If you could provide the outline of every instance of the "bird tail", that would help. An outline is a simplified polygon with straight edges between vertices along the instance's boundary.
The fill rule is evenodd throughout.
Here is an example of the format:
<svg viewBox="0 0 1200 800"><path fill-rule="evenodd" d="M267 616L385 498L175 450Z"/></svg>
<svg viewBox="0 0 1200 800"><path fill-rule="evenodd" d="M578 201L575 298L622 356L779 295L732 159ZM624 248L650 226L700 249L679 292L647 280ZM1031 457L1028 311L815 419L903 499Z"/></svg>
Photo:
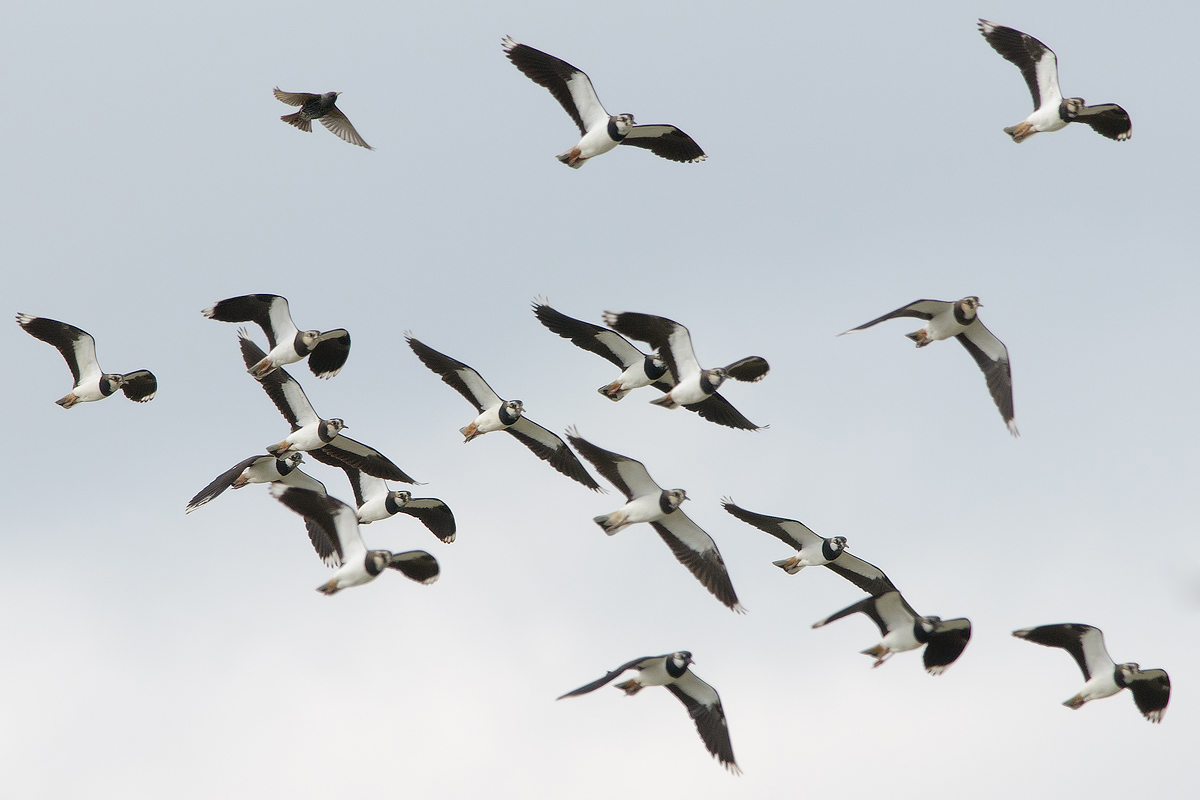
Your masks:
<svg viewBox="0 0 1200 800"><path fill-rule="evenodd" d="M927 335L925 329L921 329L904 335L915 343L917 347L923 347L929 344L932 340Z"/></svg>
<svg viewBox="0 0 1200 800"><path fill-rule="evenodd" d="M1003 132L1011 136L1015 143L1019 143L1030 137L1036 132L1028 122L1021 122L1014 126L1004 128Z"/></svg>
<svg viewBox="0 0 1200 800"><path fill-rule="evenodd" d="M651 404L669 409L677 408L680 405L674 401L668 393L662 397L649 401Z"/></svg>
<svg viewBox="0 0 1200 800"><path fill-rule="evenodd" d="M798 557L790 557L790 558L772 562L774 565L781 568L790 575L794 575L803 569L804 565L800 564Z"/></svg>
<svg viewBox="0 0 1200 800"><path fill-rule="evenodd" d="M1078 694L1063 702L1063 705L1073 710L1077 710L1083 706L1087 702L1083 699L1082 694Z"/></svg>
<svg viewBox="0 0 1200 800"><path fill-rule="evenodd" d="M281 116L281 120L303 131L308 132L312 132L311 124L311 120L305 118L301 118L299 111L295 113Z"/></svg>
<svg viewBox="0 0 1200 800"><path fill-rule="evenodd" d="M574 169L580 169L588 159L580 158L580 151L577 147L560 154L556 157L560 162Z"/></svg>
<svg viewBox="0 0 1200 800"><path fill-rule="evenodd" d="M614 513L602 515L594 517L594 521L604 530L606 534L611 536L625 526L615 511Z"/></svg>
<svg viewBox="0 0 1200 800"><path fill-rule="evenodd" d="M468 425L459 429L459 432L465 436L464 443L469 442L478 435L477 427L474 421Z"/></svg>
<svg viewBox="0 0 1200 800"><path fill-rule="evenodd" d="M598 392L602 395L615 402L621 400L630 390L620 391L620 381L618 380L599 388Z"/></svg>
<svg viewBox="0 0 1200 800"><path fill-rule="evenodd" d="M65 409L69 409L79 402L77 396L72 392L56 401L56 403Z"/></svg>

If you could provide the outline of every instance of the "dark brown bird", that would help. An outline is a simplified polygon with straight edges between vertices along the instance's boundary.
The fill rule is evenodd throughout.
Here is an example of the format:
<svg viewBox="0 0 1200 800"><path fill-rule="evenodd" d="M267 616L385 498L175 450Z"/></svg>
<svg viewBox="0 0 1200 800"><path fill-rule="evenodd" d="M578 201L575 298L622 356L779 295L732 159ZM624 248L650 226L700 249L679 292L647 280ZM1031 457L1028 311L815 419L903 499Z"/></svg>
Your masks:
<svg viewBox="0 0 1200 800"><path fill-rule="evenodd" d="M328 92L321 94L284 92L277 87L273 90L276 98L287 104L300 107L299 111L292 114L280 116L282 120L306 132L311 132L311 120L318 120L329 130L340 138L350 143L373 150L357 132L350 121L335 105L339 92Z"/></svg>

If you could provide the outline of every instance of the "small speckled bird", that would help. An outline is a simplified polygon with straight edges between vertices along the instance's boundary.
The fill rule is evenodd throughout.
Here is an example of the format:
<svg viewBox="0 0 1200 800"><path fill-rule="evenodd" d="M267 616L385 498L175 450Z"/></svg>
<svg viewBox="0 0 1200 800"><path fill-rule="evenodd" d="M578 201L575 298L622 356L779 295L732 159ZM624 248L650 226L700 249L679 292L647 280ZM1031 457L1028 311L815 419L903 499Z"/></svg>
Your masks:
<svg viewBox="0 0 1200 800"><path fill-rule="evenodd" d="M363 140L347 117L336 106L336 101L341 92L328 92L321 94L283 92L276 86L273 91L276 98L282 102L294 106L299 106L300 110L292 114L280 116L282 120L305 132L311 132L311 120L318 120L329 130L343 140L370 150L374 149Z"/></svg>

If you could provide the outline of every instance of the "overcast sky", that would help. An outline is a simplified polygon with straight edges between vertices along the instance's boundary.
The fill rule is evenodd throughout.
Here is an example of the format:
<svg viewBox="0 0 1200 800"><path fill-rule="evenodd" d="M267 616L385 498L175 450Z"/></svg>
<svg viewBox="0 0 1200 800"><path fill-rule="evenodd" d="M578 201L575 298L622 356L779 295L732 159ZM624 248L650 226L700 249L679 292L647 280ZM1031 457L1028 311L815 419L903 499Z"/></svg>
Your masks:
<svg viewBox="0 0 1200 800"><path fill-rule="evenodd" d="M0 563L0 769L6 796L26 798L403 797L839 797L1186 796L1194 785L1200 609L1194 300L1197 294L1197 4L991 2L798 4L606 3L599 12L557 3L211 3L185 10L154 3L12 7L0 35L8 99L0 205L4 308L71 322L93 334L106 371L154 370L160 393L144 407L117 397L64 412L53 403L72 383L60 356L10 322L0 329L5 374L4 558ZM301 520L255 485L184 516L185 502L220 472L286 436L287 425L240 363L235 327L200 316L216 300L253 291L286 295L300 327L349 328L354 345L345 371L328 383L292 366L320 415L339 418L454 508L459 539L445 546L407 517L365 527L368 546L434 552L443 577L426 588L393 573L330 598L314 591L330 574L310 549ZM476 412L404 347L403 330L473 367L537 422L643 461L661 485L687 489L686 512L716 539L748 615L733 615L703 589L646 525L607 537L590 519L622 505L560 476L511 437L493 433L464 446L457 432ZM611 404L595 392L616 370L541 327L529 309L538 295L566 314L598 323L604 309L654 312L688 325L706 367L757 353L773 366L761 384L732 384L722 393L765 430L748 434L650 406L651 388ZM811 631L810 623L860 599L862 592L826 569L789 576L770 564L792 551L720 509L723 495L750 510L799 519L885 570L919 613L972 619L973 641L945 676L928 677L917 653L900 653L876 671L860 652L880 637L862 615ZM686 166L623 147L573 171L554 160L579 134L557 103L502 56L505 33L588 71L607 110L683 127L711 157ZM1077 125L1015 145L1001 132L1032 110L1023 79L976 32L978 16L1031 33L1058 52L1064 94L1123 105L1134 120L1132 141L1115 143ZM1012 639L1014 628L1069 621L1101 626L1114 659L1169 670L1175 692L1161 727L1144 722L1127 693L1071 712L1059 705L1084 683L1068 654ZM907 319L838 339L836 334L918 298L981 297L981 317L1010 350L1020 439L1009 437L976 365L955 342L913 349ZM742 777L728 776L705 750L684 708L663 689L553 700L633 657L692 650L697 674L720 691ZM375 152L283 125L272 89L343 92L339 104ZM342 474L310 459L306 469L344 500L353 498Z"/></svg>

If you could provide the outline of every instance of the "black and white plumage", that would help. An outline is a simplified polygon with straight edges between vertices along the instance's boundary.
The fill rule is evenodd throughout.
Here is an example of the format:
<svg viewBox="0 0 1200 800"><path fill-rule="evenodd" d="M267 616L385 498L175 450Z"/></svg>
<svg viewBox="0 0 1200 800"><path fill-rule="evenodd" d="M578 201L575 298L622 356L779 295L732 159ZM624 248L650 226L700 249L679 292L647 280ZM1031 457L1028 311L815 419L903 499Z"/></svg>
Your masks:
<svg viewBox="0 0 1200 800"><path fill-rule="evenodd" d="M574 147L556 157L559 161L577 169L589 159L609 151L622 144L643 148L669 160L686 163L702 161L708 157L692 138L674 125L636 125L632 114L609 115L600 102L589 78L584 72L556 57L518 42L507 36L501 41L504 51L509 60L524 74L539 85L547 88L577 125L583 137Z"/></svg>
<svg viewBox="0 0 1200 800"><path fill-rule="evenodd" d="M581 348L600 356L623 370L619 378L597 389L599 393L611 400L618 401L637 388L652 385L664 392L669 392L676 382L666 365L658 354L645 354L621 335L605 327L566 316L543 302L534 302L533 309L539 321L550 330Z"/></svg>
<svg viewBox="0 0 1200 800"><path fill-rule="evenodd" d="M1014 417L1011 368L1007 347L986 328L977 316L977 309L983 306L977 296L969 296L953 302L925 299L918 300L839 335L863 330L886 320L907 317L929 320L924 328L905 335L920 348L936 341L954 337L963 345L983 372L990 393L1010 433L1015 437L1020 435Z"/></svg>
<svg viewBox="0 0 1200 800"><path fill-rule="evenodd" d="M342 465L352 487L357 505L357 517L360 524L368 524L389 518L397 514L404 514L416 518L444 543L454 542L456 536L456 523L453 513L447 504L436 498L413 498L410 492L390 490L384 480L370 476L351 466Z"/></svg>
<svg viewBox="0 0 1200 800"><path fill-rule="evenodd" d="M571 445L627 498L627 504L615 512L595 517L594 521L610 536L628 526L647 521L670 548L678 560L723 604L738 613L745 613L733 588L723 559L713 539L685 514L678 506L688 497L683 489L664 490L653 480L641 462L600 448L581 437L572 428L567 435Z"/></svg>
<svg viewBox="0 0 1200 800"><path fill-rule="evenodd" d="M472 404L479 413L476 419L460 430L466 443L485 433L502 430L514 436L539 457L547 462L559 472L593 490L601 491L600 487L561 438L523 415L524 407L520 400L502 400L476 370L424 344L406 333L409 346L421 361Z"/></svg>
<svg viewBox="0 0 1200 800"><path fill-rule="evenodd" d="M341 430L347 426L339 419L324 420L316 413L300 385L286 370L279 368L257 380L292 427L292 434L280 442L267 448L269 454L279 456L298 451L309 452L314 459L339 468L347 464L375 477L413 484L417 482L376 449L341 434ZM265 354L242 330L239 334L239 342L244 361L248 367L261 361Z"/></svg>
<svg viewBox="0 0 1200 800"><path fill-rule="evenodd" d="M614 687L631 696L647 686L664 686L686 706L707 749L727 770L736 775L741 773L733 754L727 723L719 696L714 688L690 671L689 667L693 662L692 654L686 650L674 653L631 660L593 682L560 696L559 700L589 693L607 684L628 670L636 670L636 675Z"/></svg>
<svg viewBox="0 0 1200 800"><path fill-rule="evenodd" d="M752 423L716 392L727 378L745 382L758 382L769 372L768 362L760 356L745 357L721 368L703 369L697 361L688 328L667 318L642 313L605 311L603 320L611 328L631 338L649 343L655 350L677 382L666 395L650 402L670 410L682 406L698 413L707 420L729 427L747 430L757 430L763 427Z"/></svg>
<svg viewBox="0 0 1200 800"><path fill-rule="evenodd" d="M330 131L346 142L360 146L369 150L373 150L358 133L344 113L336 107L336 101L341 92L328 92L321 94L283 92L276 86L273 91L275 97L282 102L294 106L299 106L300 110L292 114L281 116L281 120L305 132L311 132L311 120L317 119Z"/></svg>
<svg viewBox="0 0 1200 800"><path fill-rule="evenodd" d="M1167 673L1161 669L1142 670L1136 662L1116 664L1107 652L1102 631L1093 626L1076 623L1046 625L1014 631L1013 636L1046 646L1064 649L1073 657L1083 673L1085 684L1081 690L1062 704L1075 711L1091 700L1109 697L1128 687L1140 712L1151 722L1159 723L1164 715L1170 694L1170 682Z"/></svg>
<svg viewBox="0 0 1200 800"><path fill-rule="evenodd" d="M323 554L315 536L313 543L327 565L336 568L334 576L317 590L330 596L343 589L364 584L373 580L387 568L395 569L415 581L425 584L433 583L440 576L440 569L435 556L420 550L393 553L385 550L367 550L360 534L355 510L338 499L312 491L274 483L269 486L271 494L310 523L310 537L314 525L324 533L330 546L328 555Z"/></svg>
<svg viewBox="0 0 1200 800"><path fill-rule="evenodd" d="M932 675L940 675L959 657L967 645L971 635L971 622L965 618L944 620L936 616L920 616L908 603L887 577L871 565L867 565L874 572L859 572L855 570L834 570L872 595L813 624L814 629L855 613L862 613L870 618L879 628L882 638L878 644L861 652L875 659L874 668L882 665L892 654L916 649L924 645L923 659L926 670Z"/></svg>
<svg viewBox="0 0 1200 800"><path fill-rule="evenodd" d="M1059 130L1071 122L1080 122L1089 125L1098 133L1113 140L1122 141L1131 138L1132 126L1128 113L1120 106L1110 103L1088 106L1082 98L1063 98L1059 85L1056 54L1039 40L1025 33L980 18L978 27L985 40L1002 56L1020 69L1032 96L1035 109L1025 120L1004 130L1017 144L1035 133Z"/></svg>
<svg viewBox="0 0 1200 800"><path fill-rule="evenodd" d="M58 349L67 363L75 382L71 392L54 402L64 408L70 408L81 402L94 402L110 396L120 388L128 399L138 402L147 402L155 396L157 389L157 380L149 370L138 370L123 374L104 374L97 361L94 338L80 328L55 320L20 313L15 316L17 322L26 332Z"/></svg>
<svg viewBox="0 0 1200 800"><path fill-rule="evenodd" d="M847 552L847 542L845 537L824 538L799 521L752 512L738 506L729 499L724 499L722 504L726 511L737 518L771 535L798 551L796 555L772 563L793 576L806 566L824 566L850 581L860 588L871 593L886 591L890 584L882 571L877 567Z"/></svg>
<svg viewBox="0 0 1200 800"><path fill-rule="evenodd" d="M291 319L287 298L271 294L251 294L223 300L201 311L205 317L222 322L253 322L261 327L268 339L269 352L262 360L249 368L249 372L256 378L262 377L275 369L307 358L309 367L316 377L326 379L331 378L338 374L346 362L351 344L349 332L341 328L323 332L316 330L300 331Z"/></svg>
<svg viewBox="0 0 1200 800"><path fill-rule="evenodd" d="M185 513L190 513L219 496L228 488L237 489L256 483L278 483L324 493L324 485L298 468L303 461L302 453L292 452L280 458L270 455L252 456L235 465L217 477L189 501Z"/></svg>

